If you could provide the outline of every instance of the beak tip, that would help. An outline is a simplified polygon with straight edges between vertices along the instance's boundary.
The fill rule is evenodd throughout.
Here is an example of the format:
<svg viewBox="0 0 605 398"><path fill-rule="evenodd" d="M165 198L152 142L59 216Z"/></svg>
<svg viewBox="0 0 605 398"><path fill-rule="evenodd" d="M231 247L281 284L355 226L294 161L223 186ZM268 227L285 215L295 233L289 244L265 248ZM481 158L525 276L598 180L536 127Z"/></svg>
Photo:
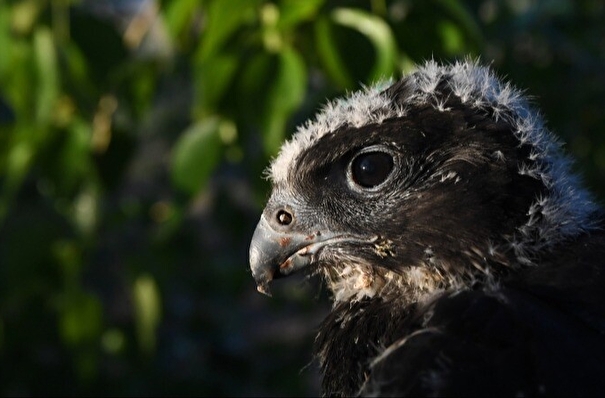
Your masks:
<svg viewBox="0 0 605 398"><path fill-rule="evenodd" d="M257 284L257 291L270 297L271 297L269 283L273 278L273 267L266 264L269 264L264 253L257 245L258 242L253 237L253 242L250 248L249 258L250 260L250 267L253 276Z"/></svg>
<svg viewBox="0 0 605 398"><path fill-rule="evenodd" d="M270 291L270 289L267 283L261 283L257 285L257 291L269 297L272 297L272 295Z"/></svg>

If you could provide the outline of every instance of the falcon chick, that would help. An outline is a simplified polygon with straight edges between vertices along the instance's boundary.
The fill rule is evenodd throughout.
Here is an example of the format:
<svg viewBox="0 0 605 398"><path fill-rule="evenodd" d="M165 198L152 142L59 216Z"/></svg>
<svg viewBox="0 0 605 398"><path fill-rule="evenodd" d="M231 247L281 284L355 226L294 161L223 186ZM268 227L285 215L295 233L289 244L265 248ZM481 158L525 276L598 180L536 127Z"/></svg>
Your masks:
<svg viewBox="0 0 605 398"><path fill-rule="evenodd" d="M519 91L496 77L489 69L471 61L442 65L431 60L397 82L373 86L327 104L314 120L307 122L285 143L267 171L274 188L256 229L250 248L250 266L260 292L269 293L269 281L300 271L322 276L334 297L333 312L320 324L314 351L322 371L322 395L412 395L601 395L605 390L605 240L602 213L571 168L571 162L539 116Z"/></svg>

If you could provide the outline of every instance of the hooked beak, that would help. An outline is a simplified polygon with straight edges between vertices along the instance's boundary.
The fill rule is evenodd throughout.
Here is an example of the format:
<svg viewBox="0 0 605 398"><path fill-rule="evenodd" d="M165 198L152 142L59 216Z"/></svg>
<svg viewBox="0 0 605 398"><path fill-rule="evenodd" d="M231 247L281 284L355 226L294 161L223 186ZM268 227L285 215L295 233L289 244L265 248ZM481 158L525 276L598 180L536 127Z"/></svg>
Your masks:
<svg viewBox="0 0 605 398"><path fill-rule="evenodd" d="M289 275L308 266L317 261L317 255L326 245L351 241L353 237L342 234L337 234L327 231L317 231L309 233L304 233L288 231L284 232L277 231L271 226L263 214L253 235L249 252L250 269L257 284L257 291L270 296L269 284L272 280Z"/></svg>
<svg viewBox="0 0 605 398"><path fill-rule="evenodd" d="M259 292L271 296L268 285L271 280L288 275L309 265L313 261L313 256L322 245L318 245L323 237L319 232L307 235L298 233L277 231L270 226L266 218L262 215L254 233L252 239L249 254L250 267Z"/></svg>

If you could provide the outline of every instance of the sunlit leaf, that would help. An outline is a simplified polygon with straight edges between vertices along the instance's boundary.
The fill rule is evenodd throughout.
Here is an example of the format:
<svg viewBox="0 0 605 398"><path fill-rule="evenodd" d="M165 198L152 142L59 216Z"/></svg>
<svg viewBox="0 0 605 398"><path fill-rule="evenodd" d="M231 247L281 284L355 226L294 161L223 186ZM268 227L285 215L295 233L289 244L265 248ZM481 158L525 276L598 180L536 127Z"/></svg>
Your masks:
<svg viewBox="0 0 605 398"><path fill-rule="evenodd" d="M284 44L282 32L278 28L278 24L280 16L279 8L274 3L264 3L260 10L260 19L262 26L262 40L264 48L269 52L274 53L281 51Z"/></svg>
<svg viewBox="0 0 605 398"><path fill-rule="evenodd" d="M26 1L21 1L15 4L12 15L12 30L20 34L25 34L29 33L34 25L39 14L44 6L43 2L35 0L24 0Z"/></svg>
<svg viewBox="0 0 605 398"><path fill-rule="evenodd" d="M215 118L208 118L200 121L192 125L184 132L173 148L171 173L173 183L179 188L189 193L194 194L203 188L209 179L214 168L220 159L222 148L219 132L220 121Z"/></svg>
<svg viewBox="0 0 605 398"><path fill-rule="evenodd" d="M162 310L160 294L155 279L150 275L146 274L139 276L135 281L132 290L135 314L135 323L139 345L142 351L146 353L150 353L154 351L156 344L156 333L161 317Z"/></svg>
<svg viewBox="0 0 605 398"><path fill-rule="evenodd" d="M184 31L186 30L191 19L195 14L196 9L200 6L200 0L181 0L179 1L172 1L166 2L165 9L165 21L171 36L174 39Z"/></svg>
<svg viewBox="0 0 605 398"><path fill-rule="evenodd" d="M278 26L282 28L287 27L291 27L305 21L312 20L317 14L322 5L324 4L325 0L282 0L279 5L280 15Z"/></svg>
<svg viewBox="0 0 605 398"><path fill-rule="evenodd" d="M79 231L85 236L90 236L94 231L97 225L98 219L98 205L99 207L98 193L95 185L89 182L89 183L85 185L74 200L73 204L72 217Z"/></svg>
<svg viewBox="0 0 605 398"><path fill-rule="evenodd" d="M50 29L43 27L38 27L35 32L33 41L36 65L37 77L37 111L36 118L39 123L43 125L49 122L51 117L55 101L59 93L59 74L54 40Z"/></svg>

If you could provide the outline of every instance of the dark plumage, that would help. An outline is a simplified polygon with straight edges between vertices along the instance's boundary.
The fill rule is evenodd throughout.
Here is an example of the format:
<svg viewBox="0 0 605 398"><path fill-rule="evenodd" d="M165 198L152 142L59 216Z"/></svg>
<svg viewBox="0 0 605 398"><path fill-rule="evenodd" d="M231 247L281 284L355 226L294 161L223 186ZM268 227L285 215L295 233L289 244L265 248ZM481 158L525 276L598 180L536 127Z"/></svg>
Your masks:
<svg viewBox="0 0 605 398"><path fill-rule="evenodd" d="M323 395L602 395L605 391L605 240L600 209L570 170L570 162L539 116L516 89L498 80L488 69L469 61L443 66L430 61L396 83L373 87L327 105L315 120L300 128L268 169L274 188L251 243L250 264L260 291L267 292L270 280L299 271L322 275L334 296L333 310L320 326L314 348L323 373L322 390Z"/></svg>

